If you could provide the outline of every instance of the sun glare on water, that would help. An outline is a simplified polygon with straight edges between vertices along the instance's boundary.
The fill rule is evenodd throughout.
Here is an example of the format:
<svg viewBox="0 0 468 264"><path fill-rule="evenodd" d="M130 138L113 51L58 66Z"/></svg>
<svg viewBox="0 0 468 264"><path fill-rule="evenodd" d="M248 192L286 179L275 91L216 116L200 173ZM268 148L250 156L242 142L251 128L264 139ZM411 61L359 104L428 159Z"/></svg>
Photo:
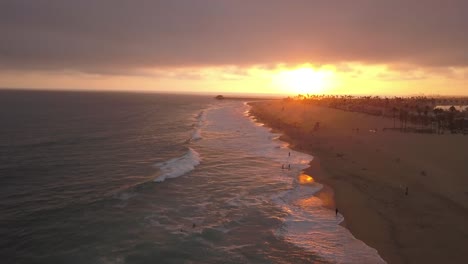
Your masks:
<svg viewBox="0 0 468 264"><path fill-rule="evenodd" d="M313 177L310 176L305 174L301 174L299 177L299 182L302 184L307 184L314 183L314 181Z"/></svg>
<svg viewBox="0 0 468 264"><path fill-rule="evenodd" d="M297 69L289 70L284 70L279 72L276 77L275 80L280 86L288 92L294 94L318 94L325 93L330 79L333 74L331 71L320 70L316 70L310 67L302 67Z"/></svg>

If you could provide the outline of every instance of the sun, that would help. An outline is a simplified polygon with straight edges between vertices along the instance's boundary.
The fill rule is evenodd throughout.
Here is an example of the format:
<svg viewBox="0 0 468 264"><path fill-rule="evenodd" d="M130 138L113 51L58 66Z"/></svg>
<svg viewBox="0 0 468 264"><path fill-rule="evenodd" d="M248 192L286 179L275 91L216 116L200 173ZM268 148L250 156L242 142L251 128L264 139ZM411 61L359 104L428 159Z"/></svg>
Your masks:
<svg viewBox="0 0 468 264"><path fill-rule="evenodd" d="M282 88L288 91L288 93L301 94L317 94L324 93L327 88L329 80L333 72L322 70L316 70L310 67L302 67L297 69L289 70L283 70L279 72L277 76L276 81Z"/></svg>

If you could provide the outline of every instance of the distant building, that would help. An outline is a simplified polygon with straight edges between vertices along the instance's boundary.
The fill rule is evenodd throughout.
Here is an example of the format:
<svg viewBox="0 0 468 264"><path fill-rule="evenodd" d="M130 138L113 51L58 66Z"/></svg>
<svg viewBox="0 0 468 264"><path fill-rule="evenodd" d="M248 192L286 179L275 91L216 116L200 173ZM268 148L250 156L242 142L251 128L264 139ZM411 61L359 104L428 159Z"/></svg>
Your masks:
<svg viewBox="0 0 468 264"><path fill-rule="evenodd" d="M220 100L221 100L225 99L223 95L218 95L214 98Z"/></svg>

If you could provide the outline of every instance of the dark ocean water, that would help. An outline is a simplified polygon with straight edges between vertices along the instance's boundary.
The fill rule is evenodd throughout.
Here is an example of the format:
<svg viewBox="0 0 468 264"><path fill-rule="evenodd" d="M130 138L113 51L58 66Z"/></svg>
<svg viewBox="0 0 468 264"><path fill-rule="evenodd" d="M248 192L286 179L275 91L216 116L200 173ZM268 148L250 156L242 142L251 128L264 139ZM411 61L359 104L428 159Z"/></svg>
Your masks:
<svg viewBox="0 0 468 264"><path fill-rule="evenodd" d="M313 194L322 188L319 183L303 184L297 178L313 157L292 151L272 133L246 116L249 107L240 101L218 101L204 96L156 94L0 91L0 263L365 263L382 262L376 251L355 238L338 224L342 219L323 207ZM281 170L281 163L292 165L292 170Z"/></svg>

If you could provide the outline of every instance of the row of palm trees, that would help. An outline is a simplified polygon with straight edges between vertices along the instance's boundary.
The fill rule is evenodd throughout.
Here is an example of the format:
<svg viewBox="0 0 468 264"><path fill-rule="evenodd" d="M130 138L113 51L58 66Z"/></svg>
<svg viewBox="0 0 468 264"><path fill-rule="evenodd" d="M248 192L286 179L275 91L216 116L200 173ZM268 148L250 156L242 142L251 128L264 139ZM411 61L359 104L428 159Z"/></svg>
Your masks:
<svg viewBox="0 0 468 264"><path fill-rule="evenodd" d="M423 102L428 103L434 105L468 105L468 97L434 97L418 96L400 97L396 96L392 97L370 96L343 95L330 95L324 94L320 95L316 94L299 94L293 98L289 97L286 99L293 100L321 100L354 99L361 99L376 103L377 104L381 104L382 101L387 104L393 101L400 102L408 101L417 102Z"/></svg>
<svg viewBox="0 0 468 264"><path fill-rule="evenodd" d="M439 105L443 105L448 102L468 106L468 99L464 98L431 98L422 96L410 97L398 97L388 98L390 97L368 96L334 95L305 95L299 95L294 98L288 98L285 100L300 100L300 103L320 105L347 111L360 112L373 115L389 117L393 118L393 128L397 129L396 122L398 118L400 122L399 128L405 132L408 128L409 123L417 126L411 128L421 131L432 131L440 133L445 129L453 131L468 129L468 107L460 111L453 105L447 109L436 107Z"/></svg>

